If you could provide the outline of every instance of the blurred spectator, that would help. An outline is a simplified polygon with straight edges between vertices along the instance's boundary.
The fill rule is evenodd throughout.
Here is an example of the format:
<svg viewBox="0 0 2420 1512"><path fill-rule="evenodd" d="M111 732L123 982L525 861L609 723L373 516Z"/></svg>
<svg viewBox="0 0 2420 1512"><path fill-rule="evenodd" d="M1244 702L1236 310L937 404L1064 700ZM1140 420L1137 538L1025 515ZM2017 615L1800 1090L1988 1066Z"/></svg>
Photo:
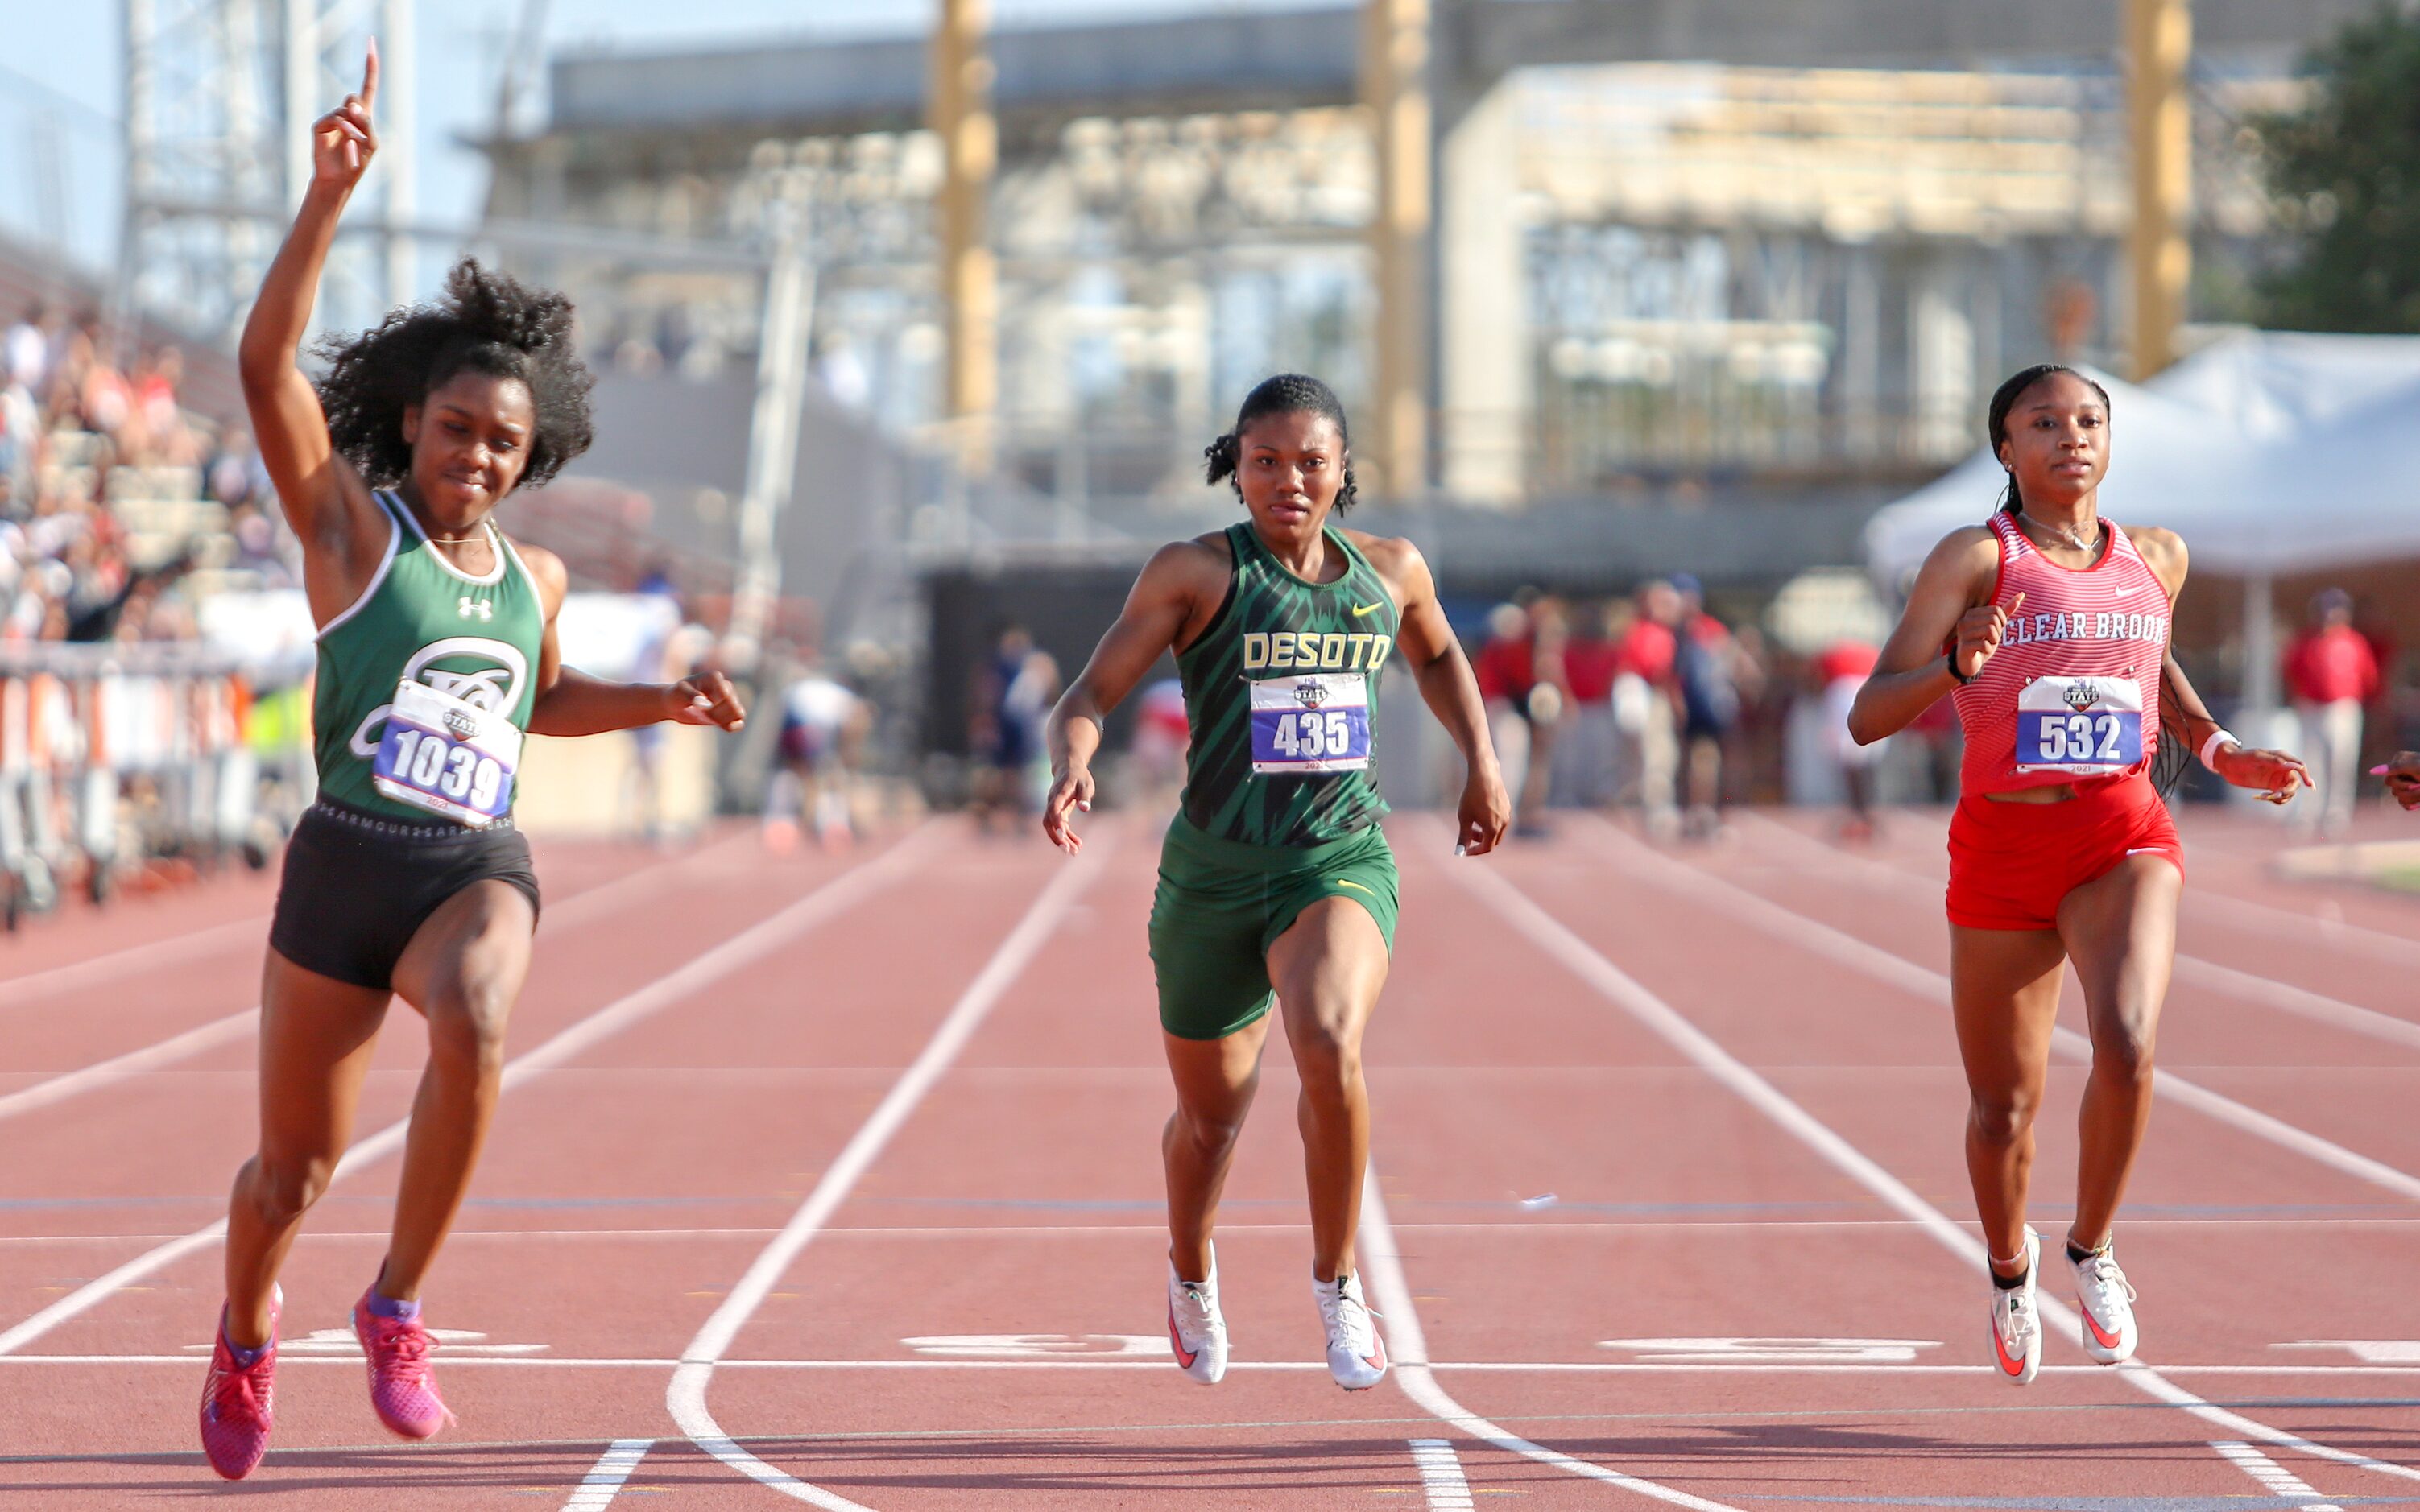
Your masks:
<svg viewBox="0 0 2420 1512"><path fill-rule="evenodd" d="M1139 717L1129 751L1129 769L1132 774L1136 803L1155 810L1171 807L1185 779L1189 730L1181 679L1165 678L1148 685L1139 697Z"/></svg>
<svg viewBox="0 0 2420 1512"><path fill-rule="evenodd" d="M1681 621L1677 635L1675 674L1680 701L1688 799L1683 831L1693 838L1711 839L1719 835L1725 750L1739 724L1743 707L1742 687L1761 676L1761 669L1721 621L1705 609L1701 584L1693 576L1675 577L1672 585L1681 597Z"/></svg>
<svg viewBox="0 0 2420 1512"><path fill-rule="evenodd" d="M39 412L32 386L13 379L0 386L0 479L8 486L14 504L30 499L35 481L42 431Z"/></svg>
<svg viewBox="0 0 2420 1512"><path fill-rule="evenodd" d="M273 506L267 472L248 432L234 427L225 433L203 468L205 486L209 498L231 510L252 503Z"/></svg>
<svg viewBox="0 0 2420 1512"><path fill-rule="evenodd" d="M1514 798L1516 829L1524 823L1533 741L1530 724L1530 700L1537 684L1533 661L1528 610L1517 602L1498 604L1486 617L1487 636L1473 662L1474 675L1488 715L1491 733L1508 787Z"/></svg>
<svg viewBox="0 0 2420 1512"><path fill-rule="evenodd" d="M49 362L50 333L43 327L49 312L40 305L29 306L0 338L0 384L21 387L30 393L41 391Z"/></svg>
<svg viewBox="0 0 2420 1512"><path fill-rule="evenodd" d="M1564 686L1570 701L1557 742L1555 801L1592 807L1611 802L1616 790L1617 745L1612 692L1625 635L1632 617L1631 606L1618 601L1576 616L1573 634L1562 651Z"/></svg>
<svg viewBox="0 0 2420 1512"><path fill-rule="evenodd" d="M796 845L802 822L810 826L825 850L845 849L855 837L850 783L872 719L870 709L858 694L810 658L799 675L782 691L779 750L781 767L768 790L763 833L768 848L785 852Z"/></svg>
<svg viewBox="0 0 2420 1512"><path fill-rule="evenodd" d="M1638 590L1636 612L1621 642L1612 695L1615 722L1621 744L1622 797L1639 805L1650 834L1665 839L1678 832L1679 697L1675 675L1677 638L1683 605L1679 593L1668 582L1654 579Z"/></svg>
<svg viewBox="0 0 2420 1512"><path fill-rule="evenodd" d="M1885 741L1861 747L1849 733L1848 716L1857 691L1871 674L1879 659L1879 647L1851 639L1838 642L1819 653L1811 662L1812 676L1824 711L1825 736L1843 775L1849 810L1841 830L1843 839L1865 840L1872 838L1876 829L1873 814L1875 768L1885 749Z"/></svg>
<svg viewBox="0 0 2420 1512"><path fill-rule="evenodd" d="M2392 621L2374 594L2356 596L2352 625L2370 647L2377 673L2367 713L2360 765L2365 769L2384 763L2403 746L2396 702L2401 647Z"/></svg>
<svg viewBox="0 0 2420 1512"><path fill-rule="evenodd" d="M2282 670L2287 691L2295 707L2303 728L2303 748L2317 778L2318 803L2304 805L2301 825L2325 835L2342 834L2350 822L2358 775L2366 706L2378 691L2380 668L2371 645L2352 625L2352 603L2350 594L2333 587L2315 595L2309 606L2309 627L2288 646Z"/></svg>
<svg viewBox="0 0 2420 1512"><path fill-rule="evenodd" d="M1054 658L1036 647L1025 628L1012 625L1001 630L994 656L984 671L974 705L977 714L973 743L979 763L973 797L978 823L988 833L999 811L1004 808L1014 819L1038 812L1047 779L1047 753L1042 735L1043 723L1060 693L1060 672Z"/></svg>

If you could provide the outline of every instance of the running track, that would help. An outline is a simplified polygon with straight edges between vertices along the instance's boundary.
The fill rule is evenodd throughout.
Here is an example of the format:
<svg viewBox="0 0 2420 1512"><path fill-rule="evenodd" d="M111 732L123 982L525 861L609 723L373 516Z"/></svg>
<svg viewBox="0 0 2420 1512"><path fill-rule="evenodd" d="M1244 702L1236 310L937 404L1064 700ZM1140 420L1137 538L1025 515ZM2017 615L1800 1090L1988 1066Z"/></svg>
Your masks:
<svg viewBox="0 0 2420 1512"><path fill-rule="evenodd" d="M540 852L551 899L494 1140L429 1302L457 1430L425 1445L382 1437L341 1328L378 1257L422 1034L399 1008L365 1096L356 1163L313 1216L290 1265L277 1446L241 1494L299 1507L846 1508L1525 1506L2202 1508L2420 1505L2420 1014L2404 986L2420 962L2420 901L2265 882L2273 827L2195 811L2185 827L2195 872L2162 1053L2164 1096L2122 1230L2154 1371L2092 1367L2056 1311L2042 1380L2021 1393L1993 1379L1958 1134L1964 1104L1941 991L1940 814L1901 814L1877 847L1836 850L1813 815L1743 815L1729 845L1660 853L1589 816L1492 860L1453 862L1440 820L1398 815L1406 922L1394 979L1370 1041L1377 1175L1361 1261L1400 1360L1388 1384L1348 1397L1319 1365L1286 1053L1277 1050L1230 1189L1220 1257L1237 1364L1210 1392L1165 1363L1157 1131L1168 1108L1142 940L1156 826L1102 815L1082 862L941 821L845 857L768 858L743 834L685 856L559 843ZM43 924L0 953L0 1505L133 1506L219 1490L194 1446L193 1412L220 1283L212 1224L252 1133L251 1006L271 887L248 877ZM2064 1057L2043 1121L2036 1222L2056 1236L2071 1195L2078 1062Z"/></svg>

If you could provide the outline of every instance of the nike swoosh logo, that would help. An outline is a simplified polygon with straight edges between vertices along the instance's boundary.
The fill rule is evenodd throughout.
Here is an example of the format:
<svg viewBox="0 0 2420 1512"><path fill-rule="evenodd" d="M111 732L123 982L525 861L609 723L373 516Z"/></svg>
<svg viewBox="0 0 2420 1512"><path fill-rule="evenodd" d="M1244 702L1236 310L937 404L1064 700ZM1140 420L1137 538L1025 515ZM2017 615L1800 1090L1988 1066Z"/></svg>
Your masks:
<svg viewBox="0 0 2420 1512"><path fill-rule="evenodd" d="M1354 618L1360 618L1376 611L1384 607L1383 603L1364 606L1355 606L1351 611Z"/></svg>
<svg viewBox="0 0 2420 1512"><path fill-rule="evenodd" d="M1996 1357L2005 1374L2014 1377L2023 1375L2024 1362L2021 1359L2011 1361L1994 1317L1992 1320L1992 1331Z"/></svg>
<svg viewBox="0 0 2420 1512"><path fill-rule="evenodd" d="M2086 1321L2097 1340L2106 1349L2118 1349L2122 1344L2122 1335L2112 1334L2102 1327L2088 1306L2080 1306L2078 1310Z"/></svg>
<svg viewBox="0 0 2420 1512"><path fill-rule="evenodd" d="M1347 879L1333 879L1333 885L1350 887L1376 896L1373 890L1364 886Z"/></svg>
<svg viewBox="0 0 2420 1512"><path fill-rule="evenodd" d="M1171 1304L1169 1316L1169 1329L1172 1350L1182 1368L1189 1370L1198 1357L1199 1351L1188 1351L1184 1348L1177 1327Z"/></svg>

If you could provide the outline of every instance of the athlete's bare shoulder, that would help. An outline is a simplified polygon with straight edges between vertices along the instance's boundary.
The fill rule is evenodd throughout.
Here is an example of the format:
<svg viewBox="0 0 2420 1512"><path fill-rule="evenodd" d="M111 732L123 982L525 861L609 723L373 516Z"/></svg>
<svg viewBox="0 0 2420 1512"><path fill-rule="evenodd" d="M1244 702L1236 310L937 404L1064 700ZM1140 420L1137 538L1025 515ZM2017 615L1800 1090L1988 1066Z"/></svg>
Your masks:
<svg viewBox="0 0 2420 1512"><path fill-rule="evenodd" d="M1224 599L1233 569L1232 548L1221 533L1168 543L1157 548L1142 568L1135 585L1134 598L1141 602L1179 600L1190 602L1208 599L1213 605Z"/></svg>
<svg viewBox="0 0 2420 1512"><path fill-rule="evenodd" d="M1405 585L1427 581L1429 570L1423 555L1413 542L1405 538L1383 536L1354 530L1342 530L1341 533L1362 552L1384 579L1400 590Z"/></svg>
<svg viewBox="0 0 2420 1512"><path fill-rule="evenodd" d="M1999 567L1999 546L1997 536L1988 524L1974 524L1954 528L1936 545L1921 569L1921 576L1947 579L1967 589L1978 598L1989 593Z"/></svg>
<svg viewBox="0 0 2420 1512"><path fill-rule="evenodd" d="M550 619L557 612L567 594L568 585L567 568L559 556L548 549L513 540L512 545L539 588L546 614Z"/></svg>
<svg viewBox="0 0 2420 1512"><path fill-rule="evenodd" d="M2128 528L2126 532L2144 560L2172 596L2180 590L2189 567L2189 554L2182 537L2173 531L2163 527Z"/></svg>

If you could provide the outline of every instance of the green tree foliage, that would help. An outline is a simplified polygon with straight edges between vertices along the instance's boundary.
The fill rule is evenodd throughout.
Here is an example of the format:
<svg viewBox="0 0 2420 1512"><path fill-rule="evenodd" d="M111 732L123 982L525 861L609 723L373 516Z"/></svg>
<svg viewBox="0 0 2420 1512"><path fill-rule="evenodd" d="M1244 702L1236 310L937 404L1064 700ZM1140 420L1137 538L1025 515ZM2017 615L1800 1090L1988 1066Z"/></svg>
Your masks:
<svg viewBox="0 0 2420 1512"><path fill-rule="evenodd" d="M2294 248L2291 259L2258 280L2257 301L2260 322L2274 328L2366 332L2420 332L2420 21L2383 5L2375 15L2349 23L2304 59L2312 92L2302 109L2257 116L2250 124L2258 140L2269 188Z"/></svg>

